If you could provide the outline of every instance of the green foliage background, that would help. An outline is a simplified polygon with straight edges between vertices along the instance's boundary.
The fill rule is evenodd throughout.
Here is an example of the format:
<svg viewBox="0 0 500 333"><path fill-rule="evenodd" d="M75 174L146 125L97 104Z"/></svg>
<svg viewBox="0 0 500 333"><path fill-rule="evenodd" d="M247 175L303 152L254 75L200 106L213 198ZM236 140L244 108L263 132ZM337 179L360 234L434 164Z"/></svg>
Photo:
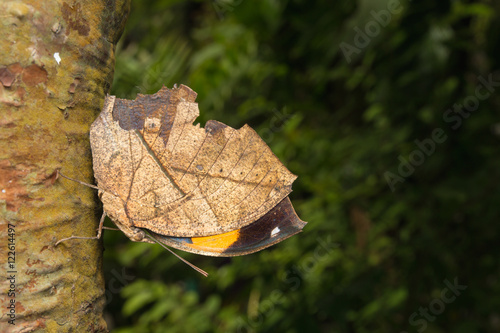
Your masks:
<svg viewBox="0 0 500 333"><path fill-rule="evenodd" d="M237 128L247 123L257 130L287 167L298 176L291 199L300 217L309 223L302 233L267 250L248 256L229 259L182 254L186 258L211 274L205 279L157 245L131 243L121 233L105 232L105 262L109 328L114 332L470 332L500 332L499 188L500 172L499 137L500 133L498 88L466 117L446 110L474 95L480 76L500 83L499 1L422 0L416 1L402 0L386 26L377 23L371 11L386 10L394 0L358 1L246 0L190 1L178 0L136 1L118 49L113 94L123 98L134 98L137 93L154 93L163 85L186 84L197 92L202 124L212 118ZM400 159L418 158L416 140L428 140L436 129L443 129L446 138L412 173L389 186L386 172L399 175ZM456 279L468 288L440 309L441 291ZM343 42L355 47L358 30L372 29L364 45L346 56L339 46ZM427 318L420 312L434 305Z"/></svg>

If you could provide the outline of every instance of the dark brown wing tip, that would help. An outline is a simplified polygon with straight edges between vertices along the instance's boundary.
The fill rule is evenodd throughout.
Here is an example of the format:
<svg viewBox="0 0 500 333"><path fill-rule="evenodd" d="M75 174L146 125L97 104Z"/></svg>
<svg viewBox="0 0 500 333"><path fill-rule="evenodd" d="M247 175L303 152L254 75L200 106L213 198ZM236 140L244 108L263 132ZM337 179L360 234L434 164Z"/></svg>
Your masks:
<svg viewBox="0 0 500 333"><path fill-rule="evenodd" d="M301 220L296 213L291 203L290 199L287 197L263 216L253 223L241 229L239 237L232 245L221 254L221 256L235 256L249 254L259 251L278 243L298 233L300 233L307 223Z"/></svg>

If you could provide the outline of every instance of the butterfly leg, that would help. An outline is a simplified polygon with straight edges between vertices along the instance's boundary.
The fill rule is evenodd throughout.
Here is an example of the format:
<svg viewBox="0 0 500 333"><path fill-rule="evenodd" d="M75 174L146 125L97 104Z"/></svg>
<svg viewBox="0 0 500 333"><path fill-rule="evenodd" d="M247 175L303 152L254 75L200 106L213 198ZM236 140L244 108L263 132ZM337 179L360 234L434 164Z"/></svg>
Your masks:
<svg viewBox="0 0 500 333"><path fill-rule="evenodd" d="M85 237L73 236L66 238L60 240L55 243L55 247L56 246L62 242L65 241L73 239L97 239L101 238L103 227L104 229L103 225L106 215L106 214L104 211L103 213L100 220L99 226L97 230L98 230L97 236L91 237Z"/></svg>

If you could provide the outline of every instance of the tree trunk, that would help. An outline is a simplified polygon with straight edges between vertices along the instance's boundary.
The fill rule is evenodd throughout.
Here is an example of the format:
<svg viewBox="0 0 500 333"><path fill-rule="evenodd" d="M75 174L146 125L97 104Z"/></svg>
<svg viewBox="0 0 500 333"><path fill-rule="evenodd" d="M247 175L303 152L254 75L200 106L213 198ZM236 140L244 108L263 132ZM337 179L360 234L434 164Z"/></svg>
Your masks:
<svg viewBox="0 0 500 333"><path fill-rule="evenodd" d="M102 243L94 240L73 240L54 246L56 240L73 235L95 237L98 217L95 190L57 177L57 169L70 176L93 184L88 128L99 112L112 81L115 45L123 29L129 10L129 0L94 0L84 1L31 0L27 1L1 1L0 6L0 139L0 265L2 273L0 303L0 332L96 332L107 331L102 315L105 299L102 265Z"/></svg>

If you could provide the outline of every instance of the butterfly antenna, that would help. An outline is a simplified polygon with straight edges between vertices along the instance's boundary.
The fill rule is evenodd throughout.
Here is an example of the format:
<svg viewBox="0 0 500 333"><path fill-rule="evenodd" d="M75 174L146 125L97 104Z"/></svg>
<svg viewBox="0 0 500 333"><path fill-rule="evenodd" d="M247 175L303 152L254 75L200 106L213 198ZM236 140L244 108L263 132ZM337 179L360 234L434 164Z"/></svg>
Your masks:
<svg viewBox="0 0 500 333"><path fill-rule="evenodd" d="M99 188L97 186L87 183L81 181L76 179L74 179L70 177L66 176L59 171L61 170L57 170L57 174L61 176L62 177L88 187L99 190Z"/></svg>
<svg viewBox="0 0 500 333"><path fill-rule="evenodd" d="M145 232L145 235L150 239L161 246L179 259L192 268L198 272L206 277L208 276L208 273L181 257L166 246L158 241L147 232Z"/></svg>

